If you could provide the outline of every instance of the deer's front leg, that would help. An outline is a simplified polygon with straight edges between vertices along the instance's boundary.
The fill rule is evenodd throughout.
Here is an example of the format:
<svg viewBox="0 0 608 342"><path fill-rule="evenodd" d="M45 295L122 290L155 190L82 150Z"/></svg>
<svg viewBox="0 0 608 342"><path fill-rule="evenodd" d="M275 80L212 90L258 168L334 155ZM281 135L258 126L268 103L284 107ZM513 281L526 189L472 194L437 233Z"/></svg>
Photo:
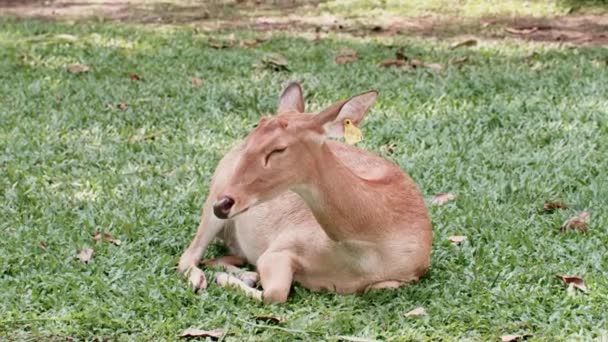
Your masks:
<svg viewBox="0 0 608 342"><path fill-rule="evenodd" d="M263 299L264 303L282 303L286 302L292 285L294 271L294 261L291 254L284 252L265 252L258 260L258 270L263 290Z"/></svg>
<svg viewBox="0 0 608 342"><path fill-rule="evenodd" d="M206 201L197 233L189 246L181 256L177 269L180 273L185 274L188 278L195 291L202 288L206 287L206 279L204 273L197 266L203 254L212 240L224 227L225 221L214 216L212 208L211 197Z"/></svg>
<svg viewBox="0 0 608 342"><path fill-rule="evenodd" d="M208 246L215 237L220 232L226 222L214 216L210 197L208 198L205 204L199 226L196 234L189 246L181 256L178 266L178 271L182 273L186 272L189 268L197 266L204 252Z"/></svg>

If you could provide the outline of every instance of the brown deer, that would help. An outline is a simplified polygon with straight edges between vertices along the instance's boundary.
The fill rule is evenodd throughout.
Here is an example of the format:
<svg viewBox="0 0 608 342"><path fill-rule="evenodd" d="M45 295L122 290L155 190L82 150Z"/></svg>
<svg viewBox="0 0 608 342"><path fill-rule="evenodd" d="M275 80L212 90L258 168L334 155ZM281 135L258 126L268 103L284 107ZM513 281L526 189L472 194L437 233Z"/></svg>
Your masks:
<svg viewBox="0 0 608 342"><path fill-rule="evenodd" d="M424 201L416 184L396 164L361 149L329 138L341 138L344 134L345 123L359 125L377 96L377 91L369 91L337 103L316 114L305 113L301 87L295 81L287 86L280 97L277 116L262 118L256 128L221 160L215 172L196 236L180 259L178 270L184 274L197 269L200 276L204 274L196 267L203 253L214 237L220 236L235 255L242 257L258 268L264 302L286 302L293 281L313 291L327 290L339 293L354 293L376 288L395 288L420 278L429 268L432 239L432 227Z"/></svg>

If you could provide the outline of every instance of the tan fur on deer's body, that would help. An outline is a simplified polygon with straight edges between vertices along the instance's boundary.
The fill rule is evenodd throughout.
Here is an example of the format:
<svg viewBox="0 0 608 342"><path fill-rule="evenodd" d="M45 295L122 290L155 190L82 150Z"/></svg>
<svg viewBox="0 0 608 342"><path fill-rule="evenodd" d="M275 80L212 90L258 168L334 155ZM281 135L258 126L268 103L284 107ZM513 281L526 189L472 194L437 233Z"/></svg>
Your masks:
<svg viewBox="0 0 608 342"><path fill-rule="evenodd" d="M204 250L215 236L222 237L233 253L243 256L258 268L264 292L264 301L281 302L286 300L293 280L312 291L327 290L343 293L359 292L371 288L391 288L418 279L429 267L432 236L431 225L423 199L415 183L395 164L361 149L331 140L319 139L327 131L337 131L335 121L347 116L359 124L376 94L367 93L335 105L316 115L303 113L300 85L291 84L283 93L277 118L263 120L250 136L226 154L216 169L197 235L181 258L178 268L183 272L198 263ZM227 194L236 199L230 218L223 220L213 215L213 204L219 197ZM286 145L288 150L272 157L270 166L262 166L257 157L268 155L263 146ZM281 170L277 175L272 173L274 169Z"/></svg>

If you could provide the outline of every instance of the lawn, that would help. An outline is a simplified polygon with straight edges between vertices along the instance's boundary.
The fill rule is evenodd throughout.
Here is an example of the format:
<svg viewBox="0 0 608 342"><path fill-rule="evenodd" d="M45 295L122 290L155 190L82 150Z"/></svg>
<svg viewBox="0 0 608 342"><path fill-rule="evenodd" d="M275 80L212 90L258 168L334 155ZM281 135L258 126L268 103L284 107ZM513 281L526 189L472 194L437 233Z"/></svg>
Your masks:
<svg viewBox="0 0 608 342"><path fill-rule="evenodd" d="M391 341L428 340L497 340L504 334L532 334L531 341L604 338L608 335L608 217L604 211L608 201L608 69L605 48L532 43L515 40L480 40L476 46L450 50L450 42L396 35L361 38L331 33L319 41L283 31L254 46L209 47L210 34L186 27L158 27L89 22L79 23L0 19L0 340L104 339L121 340L174 340L185 328L226 329L225 341L337 340L344 335ZM365 138L360 145L395 161L421 186L435 227L431 272L421 281L395 291L377 291L362 295L317 294L296 285L286 305L263 306L234 291L213 286L196 295L175 271L176 262L194 234L214 166L231 145L248 132L262 114L273 112L280 89L288 80L301 80L309 109L320 109L335 101L374 87L381 94L362 128ZM410 58L443 65L443 70L377 67L378 62L393 58L399 49ZM586 234L576 230L561 233L562 222L583 211L592 213ZM281 53L288 62L285 72L253 67L269 53ZM588 293L567 288L555 274L577 275L585 279ZM237 31L211 37L231 42L263 37L263 33ZM343 46L357 51L359 60L338 66L333 60ZM430 206L431 197L440 192L454 192L456 199L442 206ZM100 229L123 241L120 246L91 239ZM95 251L88 265L76 259L76 252L85 246ZM257 315L276 315L286 319L279 326L253 319ZM569 208L543 213L543 204L557 200L567 203ZM426 308L426 316L404 317L404 313L420 306ZM460 246L453 246L447 238L454 234L468 237ZM88 72L69 72L68 67L77 63L89 66ZM215 245L206 257L223 253Z"/></svg>

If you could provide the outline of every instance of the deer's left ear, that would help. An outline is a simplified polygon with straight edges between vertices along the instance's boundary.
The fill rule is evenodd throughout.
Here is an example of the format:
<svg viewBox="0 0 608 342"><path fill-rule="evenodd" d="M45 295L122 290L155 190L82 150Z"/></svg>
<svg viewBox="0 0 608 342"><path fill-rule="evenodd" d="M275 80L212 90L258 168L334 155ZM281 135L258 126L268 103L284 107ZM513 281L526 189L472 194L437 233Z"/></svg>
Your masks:
<svg viewBox="0 0 608 342"><path fill-rule="evenodd" d="M283 91L279 98L279 106L278 111L279 113L283 112L294 111L301 113L305 112L304 111L304 102L301 85L297 82L290 82Z"/></svg>
<svg viewBox="0 0 608 342"><path fill-rule="evenodd" d="M316 115L316 123L322 126L327 136L336 138L343 137L344 133L344 121L349 120L356 126L358 126L373 103L378 95L378 91L372 90L361 94L354 96L347 100L332 105Z"/></svg>

